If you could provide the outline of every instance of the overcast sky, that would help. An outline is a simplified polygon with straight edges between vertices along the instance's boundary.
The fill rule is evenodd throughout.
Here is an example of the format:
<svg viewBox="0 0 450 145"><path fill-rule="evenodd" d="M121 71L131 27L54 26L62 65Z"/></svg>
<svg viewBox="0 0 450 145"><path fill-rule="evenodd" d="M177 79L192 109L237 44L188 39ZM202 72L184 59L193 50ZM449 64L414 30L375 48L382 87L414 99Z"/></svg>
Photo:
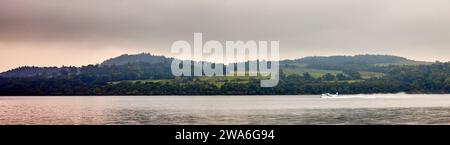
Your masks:
<svg viewBox="0 0 450 145"><path fill-rule="evenodd" d="M130 54L142 52L149 52L162 55L173 56L170 52L170 47L175 40L193 40L193 32L203 32L203 40L217 40L223 42L229 40L255 40L280 41L281 58L297 58L313 55L348 55L369 53L374 54L389 54L403 56L411 59L431 61L450 61L450 0L444 0L0 0L0 72L23 65L51 66L72 65L76 66L99 63L105 59L126 53Z"/></svg>

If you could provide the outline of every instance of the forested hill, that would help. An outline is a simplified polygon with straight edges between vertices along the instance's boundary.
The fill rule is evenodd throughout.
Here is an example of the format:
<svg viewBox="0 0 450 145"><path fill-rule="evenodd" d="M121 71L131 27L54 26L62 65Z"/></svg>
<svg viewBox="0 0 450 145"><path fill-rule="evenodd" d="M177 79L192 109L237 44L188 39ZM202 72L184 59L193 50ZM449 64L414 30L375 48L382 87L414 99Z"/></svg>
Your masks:
<svg viewBox="0 0 450 145"><path fill-rule="evenodd" d="M432 64L428 62L417 61L411 60L403 57L388 55L371 55L365 54L367 55L343 56L313 56L292 60L283 60L279 63L286 64L290 64L294 63L311 65L324 64L331 66L340 66L348 64L353 64L376 65L402 65L406 64L409 65L428 64ZM159 63L163 62L172 61L172 58L162 56L158 56L147 53L140 53L142 54L132 55L125 54L118 57L112 58L105 61L100 65L122 65L126 64L139 62L152 63Z"/></svg>
<svg viewBox="0 0 450 145"><path fill-rule="evenodd" d="M1 73L0 74L1 77L12 78L32 77L40 76L44 76L48 77L61 75L65 73L77 73L79 69L80 68L74 67L59 67L61 68L55 67L45 67L27 66L23 66Z"/></svg>
<svg viewBox="0 0 450 145"><path fill-rule="evenodd" d="M354 56L327 56L329 57L323 56L312 56L294 60L295 62L302 63L310 64L319 63L328 63L333 64L340 65L348 63L353 63L374 64L378 64L397 63L406 62L410 61L413 62L413 60L409 60L403 57L388 55L356 55Z"/></svg>
<svg viewBox="0 0 450 145"><path fill-rule="evenodd" d="M80 67L44 67L24 66L1 73L0 74L1 77L13 78L28 77L39 77L48 78L60 76L71 75L69 76L82 75L98 76L100 75L112 77L127 78L152 78L149 76L159 76L163 74L165 76L170 75L170 64L173 58L158 56L147 53L140 53L142 54L130 55L126 54L106 60L99 65L91 65ZM323 75L329 72L328 70L336 70L341 71L345 70L366 71L375 66L376 65L407 65L432 64L427 62L421 62L407 59L402 57L386 55L358 55L354 56L339 56L321 57L317 56L309 57L293 60L286 60L280 61L280 68L291 72L301 74L309 71L318 72L318 75ZM101 74L94 74L96 73L103 73Z"/></svg>
<svg viewBox="0 0 450 145"><path fill-rule="evenodd" d="M299 59L282 61L282 64L289 65L306 65L310 68L320 69L337 70L349 69L354 70L367 70L375 66L399 65L411 65L432 64L429 62L417 61L408 59L403 57L388 55L371 55L365 54L367 55L343 56L331 56L327 57L323 56L315 56L307 57Z"/></svg>
<svg viewBox="0 0 450 145"><path fill-rule="evenodd" d="M126 54L113 58L107 60L100 64L77 67L70 66L70 67L65 66L61 67L46 67L24 66L7 71L0 74L1 77L12 78L21 78L32 77L51 78L65 76L70 77L85 76L89 76L107 78L111 80L116 80L143 79L148 79L158 77L168 78L171 74L170 69L170 65L173 58L169 58L162 56L156 56L151 54L145 53L140 53L142 54L130 55Z"/></svg>
<svg viewBox="0 0 450 145"><path fill-rule="evenodd" d="M101 64L78 67L20 67L0 74L0 96L11 95L284 95L307 94L318 94L332 92L339 92L345 94L372 93L395 93L399 92L414 93L450 93L450 62L444 63L439 62L431 63L414 61L399 57L382 55L337 56L325 57L310 57L294 60L285 60L280 62L280 79L277 87L267 88L260 87L260 80L266 78L259 76L238 76L194 77L174 77L171 72L171 64L172 58L147 54L139 54L137 55L124 55L107 60Z"/></svg>
<svg viewBox="0 0 450 145"><path fill-rule="evenodd" d="M103 65L123 65L133 63L139 63L137 62L144 63L153 63L151 64L164 63L171 62L172 60L172 58L168 58L164 56L161 56L153 55L149 53L140 53L142 54L130 55L126 54L113 58L107 60L100 64Z"/></svg>

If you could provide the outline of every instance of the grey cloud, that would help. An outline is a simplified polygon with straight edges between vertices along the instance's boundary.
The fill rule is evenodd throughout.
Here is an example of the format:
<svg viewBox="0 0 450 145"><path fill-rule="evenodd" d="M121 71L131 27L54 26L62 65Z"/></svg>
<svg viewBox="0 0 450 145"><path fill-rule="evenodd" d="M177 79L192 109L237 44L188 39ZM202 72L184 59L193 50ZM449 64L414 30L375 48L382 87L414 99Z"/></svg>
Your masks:
<svg viewBox="0 0 450 145"><path fill-rule="evenodd" d="M32 44L59 43L74 44L69 49L76 48L78 43L82 43L90 49L96 49L105 45L116 45L120 47L142 47L155 48L162 52L167 53L172 42L178 40L192 40L192 32L203 32L206 40L210 39L222 41L229 40L280 40L282 57L293 58L311 55L355 54L360 53L385 53L406 56L414 59L429 60L450 60L444 53L450 54L450 2L446 0L290 0L133 0L127 1L121 0L3 0L0 3L0 43L25 43Z"/></svg>

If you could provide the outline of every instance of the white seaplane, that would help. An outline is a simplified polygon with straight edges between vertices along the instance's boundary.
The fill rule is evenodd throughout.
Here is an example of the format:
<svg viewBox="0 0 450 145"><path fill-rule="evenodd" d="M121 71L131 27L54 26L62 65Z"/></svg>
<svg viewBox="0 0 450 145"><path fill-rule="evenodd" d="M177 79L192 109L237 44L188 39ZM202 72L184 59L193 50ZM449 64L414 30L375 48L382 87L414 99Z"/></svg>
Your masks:
<svg viewBox="0 0 450 145"><path fill-rule="evenodd" d="M321 95L321 98L335 98L339 96L339 94L337 91L336 94L332 94L328 93L324 94Z"/></svg>

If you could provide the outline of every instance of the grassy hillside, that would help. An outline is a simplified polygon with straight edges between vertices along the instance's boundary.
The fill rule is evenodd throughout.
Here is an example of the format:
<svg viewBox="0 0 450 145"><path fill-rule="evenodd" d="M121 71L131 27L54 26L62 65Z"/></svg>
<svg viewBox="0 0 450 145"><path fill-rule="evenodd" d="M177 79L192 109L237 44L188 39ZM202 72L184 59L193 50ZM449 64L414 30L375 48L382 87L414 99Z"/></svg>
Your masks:
<svg viewBox="0 0 450 145"><path fill-rule="evenodd" d="M170 78L170 64L173 59L167 57L154 55L146 53L140 53L142 54L128 55L127 54L106 60L100 65L92 65L80 67L22 67L5 72L0 74L1 77L15 78L30 77L37 77L51 78L65 76L71 77L84 76L101 76L104 78L111 80L130 80L134 78L149 78L153 80L159 80L160 74L164 74L165 78ZM339 56L321 57L315 56L292 60L286 60L280 61L280 69L287 75L295 74L302 75L305 73L309 73L312 77L317 78L321 77L327 74L336 75L340 74L347 75L346 70L358 71L363 79L366 79L374 77L380 77L385 74L378 72L373 68L392 65L417 65L430 64L432 63L410 60L402 57L385 55L357 55L355 56ZM226 78L220 78L226 80Z"/></svg>
<svg viewBox="0 0 450 145"><path fill-rule="evenodd" d="M317 78L322 76L328 73L335 75L340 74L338 73L343 73L342 71L338 70L333 70L317 69L309 68L305 65L297 65L294 67L281 67L281 68L286 75L296 74L301 75L305 74L303 73L308 73L312 75L313 77Z"/></svg>
<svg viewBox="0 0 450 145"><path fill-rule="evenodd" d="M220 87L227 83L248 84L251 80L255 80L268 79L268 77L264 77L258 76L260 77L254 76L219 76L211 77L203 76L201 77L189 78L185 78L177 77L174 79L162 79L156 80L152 79L144 80L136 80L118 81L110 82L110 84L118 84L122 82L133 83L133 84L140 83L174 83L182 85L200 83L206 83L215 85L216 87Z"/></svg>

